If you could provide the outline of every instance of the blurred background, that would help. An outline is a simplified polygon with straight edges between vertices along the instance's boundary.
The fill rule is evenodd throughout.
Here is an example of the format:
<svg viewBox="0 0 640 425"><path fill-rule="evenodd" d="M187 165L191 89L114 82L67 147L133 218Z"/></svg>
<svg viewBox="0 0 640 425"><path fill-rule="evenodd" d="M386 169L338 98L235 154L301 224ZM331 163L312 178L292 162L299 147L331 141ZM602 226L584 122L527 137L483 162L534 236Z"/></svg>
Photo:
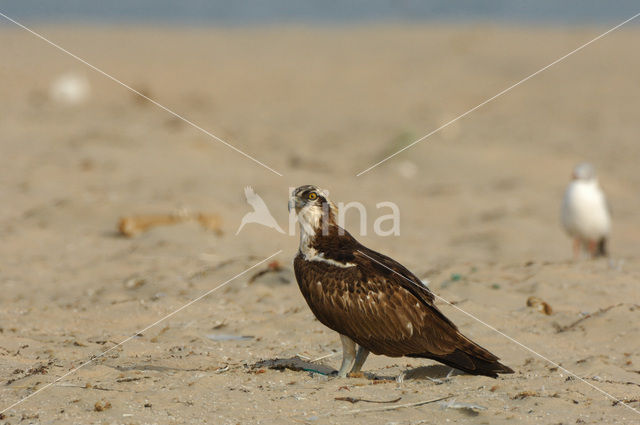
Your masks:
<svg viewBox="0 0 640 425"><path fill-rule="evenodd" d="M4 18L0 17L0 267L5 329L22 329L34 338L44 333L53 337L43 344L7 336L16 349L26 343L32 344L2 372L24 367L57 343L58 356L71 361L92 353L93 349L66 343L70 333L86 338L109 332L114 340L146 324L282 248L277 261L289 286L249 286L247 275L237 282L238 292L221 293L185 316L176 333L167 333L166 350L185 338L195 341L211 330L211 323L232 317L228 332L264 336L264 343L238 347L223 354L235 358L279 355L305 338L313 340L312 356L339 345L327 332L308 336L305 329L322 329L312 320L291 277L290 262L297 250L298 238L251 223L235 236L243 216L252 209L244 199L244 186L253 186L286 232L288 188L313 183L329 190L333 201L359 201L367 207L367 236L358 238L372 248L398 259L451 300L472 299L464 306L538 347L541 337L552 355L569 362L585 337L581 333L564 346L556 341L551 321L572 322L583 312L639 297L640 28L638 18L358 178L355 175L639 12L637 1L139 1L130 2L2 0L0 12L200 127L198 129ZM571 241L560 226L561 200L574 166L583 161L593 162L613 211L610 260L572 263ZM393 201L400 209L400 236L376 237L372 222L389 210L377 209L376 203ZM523 353L464 316L459 320L493 347L500 346L508 365L523 366ZM543 323L537 312L525 316L526 293L548 300L559 313ZM628 313L602 327L600 348L608 355L615 328L628 330ZM614 363L581 364L590 373L615 373L627 366ZM282 177L201 131L218 137L273 169ZM296 323L309 322L290 334L283 333L294 315ZM633 354L635 337L615 349ZM355 233L360 219L353 212L347 228ZM22 393L12 387L3 388L12 398ZM152 346L140 348L140 356L153 352ZM609 416L607 400L598 405Z"/></svg>
<svg viewBox="0 0 640 425"><path fill-rule="evenodd" d="M403 1L345 2L125 2L112 4L66 0L60 2L4 1L2 12L40 32L45 37L284 175L273 173L3 18L2 23L2 100L4 205L0 217L11 222L26 211L63 200L76 214L73 229L111 229L118 215L133 212L164 212L187 208L221 214L227 235L237 227L244 211L243 186L252 184L285 226L287 187L313 183L328 188L335 200L364 202L370 211L369 230L376 216L376 202L395 201L402 211L403 238L371 239L375 245L418 246L429 260L524 258L565 259L570 252L558 221L560 200L574 164L585 160L594 162L615 212L612 250L621 256L633 254L637 246L638 175L636 171L639 79L635 76L640 58L633 46L637 38L637 21L631 23L359 178L356 174L633 15L634 2L485 2ZM265 229L253 226L247 236L223 241L250 251L254 240L265 237ZM295 239L273 235L274 246L295 246ZM53 225L37 232L55 232Z"/></svg>

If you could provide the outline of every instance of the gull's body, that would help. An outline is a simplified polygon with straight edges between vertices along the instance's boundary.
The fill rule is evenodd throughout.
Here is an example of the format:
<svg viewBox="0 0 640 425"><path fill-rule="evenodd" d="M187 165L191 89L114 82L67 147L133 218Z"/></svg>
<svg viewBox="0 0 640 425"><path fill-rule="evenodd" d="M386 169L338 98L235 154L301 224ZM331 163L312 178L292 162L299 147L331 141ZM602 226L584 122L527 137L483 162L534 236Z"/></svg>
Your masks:
<svg viewBox="0 0 640 425"><path fill-rule="evenodd" d="M607 255L606 244L611 228L611 220L608 205L604 193L600 187L593 168L590 164L584 163L576 167L573 174L573 179L565 191L562 207L562 223L566 231L574 241L574 256L578 257L582 246L592 257Z"/></svg>
<svg viewBox="0 0 640 425"><path fill-rule="evenodd" d="M309 307L320 322L339 333L343 348L343 360L338 375L344 377L349 372L359 372L369 353L397 357L406 356L432 359L472 374L496 377L500 373L514 373L510 368L500 363L497 357L461 334L455 325L439 311L434 302L434 295L416 276L396 261L362 245L336 223L337 209L324 193L314 186L302 186L295 190L288 206L296 210L301 232L299 251L294 261L295 275L301 291Z"/></svg>

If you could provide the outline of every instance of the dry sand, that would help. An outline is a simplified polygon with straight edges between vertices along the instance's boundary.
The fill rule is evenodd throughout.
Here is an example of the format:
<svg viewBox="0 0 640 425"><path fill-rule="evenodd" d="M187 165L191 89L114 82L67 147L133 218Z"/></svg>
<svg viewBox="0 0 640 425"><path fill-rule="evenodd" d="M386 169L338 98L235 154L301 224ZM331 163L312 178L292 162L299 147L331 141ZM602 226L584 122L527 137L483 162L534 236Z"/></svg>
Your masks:
<svg viewBox="0 0 640 425"><path fill-rule="evenodd" d="M485 26L424 27L206 29L37 27L49 38L283 173L282 178L254 163L25 32L8 26L0 28L0 145L0 259L0 396L1 410L273 253L286 270L249 281L262 265L3 414L5 423L383 423L640 423L640 416L475 320L441 303L443 311L469 336L497 354L518 373L496 379L459 375L435 382L448 368L419 369L421 379L392 380L404 371L434 363L413 359L369 358L365 378L337 379L304 371L276 371L258 362L301 355L312 359L334 353L320 363L337 368L341 357L338 337L315 320L302 299L290 269L298 238L252 224L235 236L241 217L250 210L243 200L243 187L251 184L265 200L282 227L286 227L287 187L313 183L328 188L336 201L361 201L371 212L362 242L395 258L429 281L435 293L640 411L640 263L639 258L640 59L637 28L623 29L596 43L401 155L358 178L354 174L601 33L604 28L513 28ZM571 262L570 242L559 226L559 203L573 165L583 159L594 161L615 213L610 260ZM132 240L115 233L118 217L138 213L171 213L183 210L219 213L224 223L221 237L193 222L154 229ZM92 87L89 101L69 107L49 100L47 92L53 78L68 72L85 75ZM370 233L381 201L394 201L401 210L401 236L381 238ZM486 410L444 409L440 402L379 412L365 411L448 396L456 402L478 404ZM554 314L545 315L525 304L534 295L550 304ZM399 402L387 404L341 401L336 396ZM212 340L209 335L252 336L243 340ZM356 229L355 214L347 227Z"/></svg>

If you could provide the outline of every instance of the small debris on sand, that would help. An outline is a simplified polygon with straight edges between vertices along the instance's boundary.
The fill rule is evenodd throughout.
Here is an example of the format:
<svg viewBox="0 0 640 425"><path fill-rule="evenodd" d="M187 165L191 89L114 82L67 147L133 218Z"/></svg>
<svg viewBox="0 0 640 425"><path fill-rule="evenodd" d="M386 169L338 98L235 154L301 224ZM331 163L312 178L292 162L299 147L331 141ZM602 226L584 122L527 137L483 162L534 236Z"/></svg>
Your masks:
<svg viewBox="0 0 640 425"><path fill-rule="evenodd" d="M442 409L455 409L460 410L467 414L471 416L477 416L479 412L488 408L477 404L471 403L460 402L453 399L454 400L441 402L440 405Z"/></svg>
<svg viewBox="0 0 640 425"><path fill-rule="evenodd" d="M248 283L253 283L259 280L266 285L271 285L288 284L292 282L293 273L291 269L282 266L280 262L276 260L269 263L266 268L259 271L250 277Z"/></svg>
<svg viewBox="0 0 640 425"><path fill-rule="evenodd" d="M553 311L550 305L538 297L532 296L528 298L526 303L528 307L532 307L541 312L547 315L552 315Z"/></svg>
<svg viewBox="0 0 640 425"><path fill-rule="evenodd" d="M254 338L254 336L239 335L221 334L209 334L211 335L207 335L207 338L212 340L215 341L238 341L249 340Z"/></svg>
<svg viewBox="0 0 640 425"><path fill-rule="evenodd" d="M530 397L536 397L540 395L537 392L533 391L522 391L511 397L511 399L515 400L519 400L524 399Z"/></svg>
<svg viewBox="0 0 640 425"><path fill-rule="evenodd" d="M84 76L77 74L70 73L58 76L51 84L49 88L49 97L56 103L70 106L74 105L78 105L88 100L90 93L90 86L89 82Z"/></svg>
<svg viewBox="0 0 640 425"><path fill-rule="evenodd" d="M95 403L94 407L94 411L99 412L109 409L112 407L111 403L108 401L99 401Z"/></svg>

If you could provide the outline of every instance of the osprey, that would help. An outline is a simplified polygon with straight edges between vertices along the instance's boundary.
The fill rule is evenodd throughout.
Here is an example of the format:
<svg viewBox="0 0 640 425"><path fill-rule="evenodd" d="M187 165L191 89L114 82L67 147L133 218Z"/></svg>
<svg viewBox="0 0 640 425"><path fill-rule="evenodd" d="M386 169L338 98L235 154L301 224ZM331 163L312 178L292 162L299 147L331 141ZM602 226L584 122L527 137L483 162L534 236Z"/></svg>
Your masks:
<svg viewBox="0 0 640 425"><path fill-rule="evenodd" d="M294 261L295 275L304 298L317 319L322 323L340 334L343 350L343 361L337 376L344 377L349 373L359 372L369 353L394 357L406 356L432 359L471 374L495 377L500 373L513 373L512 369L498 362L498 358L460 333L455 325L438 310L434 303L434 295L414 274L394 260L362 245L336 223L337 208L319 188L307 184L298 188L293 192L289 202L289 209L295 209L301 229L299 251Z"/></svg>
<svg viewBox="0 0 640 425"><path fill-rule="evenodd" d="M574 168L572 181L566 189L562 206L562 222L566 231L574 240L574 258L578 259L582 246L592 257L607 256L606 243L610 231L611 223L609 208L604 194L599 185L593 165L587 163L581 163Z"/></svg>

